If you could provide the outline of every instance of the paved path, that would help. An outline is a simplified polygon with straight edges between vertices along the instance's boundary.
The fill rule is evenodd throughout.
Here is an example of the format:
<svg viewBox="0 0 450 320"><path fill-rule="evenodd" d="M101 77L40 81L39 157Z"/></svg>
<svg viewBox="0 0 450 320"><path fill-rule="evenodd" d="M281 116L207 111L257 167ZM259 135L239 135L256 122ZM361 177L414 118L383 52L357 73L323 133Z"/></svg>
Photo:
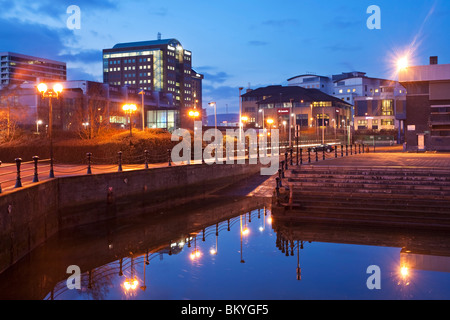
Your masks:
<svg viewBox="0 0 450 320"><path fill-rule="evenodd" d="M415 153L393 152L377 152L375 153L367 153L355 155L350 157L346 157L311 163L312 166L335 166L358 167L394 167L411 168L450 169L450 153Z"/></svg>

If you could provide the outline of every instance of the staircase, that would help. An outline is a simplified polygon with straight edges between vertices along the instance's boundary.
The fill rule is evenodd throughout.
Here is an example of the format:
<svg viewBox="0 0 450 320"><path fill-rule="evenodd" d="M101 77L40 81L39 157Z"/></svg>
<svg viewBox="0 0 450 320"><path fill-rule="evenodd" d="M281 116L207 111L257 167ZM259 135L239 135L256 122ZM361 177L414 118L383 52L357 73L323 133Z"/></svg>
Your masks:
<svg viewBox="0 0 450 320"><path fill-rule="evenodd" d="M300 169L294 168L286 173L286 178L282 180L283 187L289 187L280 194L280 203L276 211L281 214L281 218L299 222L358 225L366 225L382 227L411 228L450 230L450 170L435 170L416 168L378 168L318 166L305 166Z"/></svg>

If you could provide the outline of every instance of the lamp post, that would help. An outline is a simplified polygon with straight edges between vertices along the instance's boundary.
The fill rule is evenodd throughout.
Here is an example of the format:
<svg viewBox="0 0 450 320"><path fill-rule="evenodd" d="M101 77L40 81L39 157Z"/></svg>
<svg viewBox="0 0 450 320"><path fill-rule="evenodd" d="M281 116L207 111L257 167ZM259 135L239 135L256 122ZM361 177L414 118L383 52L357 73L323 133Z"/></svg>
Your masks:
<svg viewBox="0 0 450 320"><path fill-rule="evenodd" d="M145 115L144 100L145 92L143 88L139 93L142 97L141 106L142 110L141 108L142 125L142 131L145 131Z"/></svg>
<svg viewBox="0 0 450 320"><path fill-rule="evenodd" d="M262 118L263 132L265 129L265 123L264 110L263 108L258 111L261 113L262 113Z"/></svg>
<svg viewBox="0 0 450 320"><path fill-rule="evenodd" d="M242 102L241 93L244 88L243 87L239 87L239 142L243 141L242 140L242 135L241 131L242 125L241 119L242 115Z"/></svg>
<svg viewBox="0 0 450 320"><path fill-rule="evenodd" d="M130 130L130 137L132 137L132 113L136 111L137 109L136 105L132 104L126 104L122 107L123 111L124 111L129 114Z"/></svg>
<svg viewBox="0 0 450 320"><path fill-rule="evenodd" d="M47 84L43 83L40 83L37 88L41 94L43 98L49 98L49 120L48 131L50 143L50 172L49 177L54 179L53 160L53 134L52 130L53 126L53 113L52 98L59 98L59 96L63 90L63 86L58 83L54 84L52 89L48 88Z"/></svg>

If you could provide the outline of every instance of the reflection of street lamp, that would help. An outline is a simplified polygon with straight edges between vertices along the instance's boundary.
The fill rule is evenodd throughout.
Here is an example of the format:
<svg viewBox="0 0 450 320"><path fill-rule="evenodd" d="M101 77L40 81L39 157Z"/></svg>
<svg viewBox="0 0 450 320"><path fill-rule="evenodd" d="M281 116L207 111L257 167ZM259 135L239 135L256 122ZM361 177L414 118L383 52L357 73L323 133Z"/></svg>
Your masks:
<svg viewBox="0 0 450 320"><path fill-rule="evenodd" d="M43 98L49 98L49 119L48 130L50 141L50 178L54 178L53 163L53 135L52 131L53 125L53 115L52 98L59 98L59 95L63 92L63 87L61 84L57 83L53 85L53 89L49 89L45 83L40 83L37 88L40 93L41 93Z"/></svg>
<svg viewBox="0 0 450 320"><path fill-rule="evenodd" d="M137 109L136 105L132 104L126 104L122 107L123 111L124 111L129 114L130 130L130 138L132 135L132 113L136 111Z"/></svg>

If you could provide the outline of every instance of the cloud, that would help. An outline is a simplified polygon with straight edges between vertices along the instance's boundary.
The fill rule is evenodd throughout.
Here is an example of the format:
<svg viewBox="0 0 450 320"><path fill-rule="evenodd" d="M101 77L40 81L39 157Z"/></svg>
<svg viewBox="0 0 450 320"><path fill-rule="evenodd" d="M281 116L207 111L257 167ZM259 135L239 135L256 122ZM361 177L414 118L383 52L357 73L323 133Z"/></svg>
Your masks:
<svg viewBox="0 0 450 320"><path fill-rule="evenodd" d="M334 52L351 52L363 50L361 46L353 45L346 45L341 43L337 43L337 44L330 45L323 47L325 49Z"/></svg>
<svg viewBox="0 0 450 320"><path fill-rule="evenodd" d="M65 38L70 36L70 30L66 29L57 29L42 25L37 25L33 23L25 22L19 23L15 21L0 19L0 39L2 39L0 51L10 51L52 59L57 59L60 52L65 49L64 40Z"/></svg>
<svg viewBox="0 0 450 320"><path fill-rule="evenodd" d="M281 19L275 20L271 19L273 20L267 20L261 23L264 25L274 27L282 27L296 25L299 23L299 20L295 19Z"/></svg>
<svg viewBox="0 0 450 320"><path fill-rule="evenodd" d="M253 40L254 41L250 41L247 43L251 46L264 46L268 45L268 42L263 41Z"/></svg>
<svg viewBox="0 0 450 320"><path fill-rule="evenodd" d="M202 73L204 76L204 80L211 83L219 83L219 84L223 83L231 77L230 75L225 72L221 71L220 71L216 73L215 74L207 72L202 72Z"/></svg>
<svg viewBox="0 0 450 320"><path fill-rule="evenodd" d="M93 50L84 50L77 53L69 54L62 54L58 57L64 61L80 62L91 63L101 63L102 61L102 50L95 50L91 49Z"/></svg>

